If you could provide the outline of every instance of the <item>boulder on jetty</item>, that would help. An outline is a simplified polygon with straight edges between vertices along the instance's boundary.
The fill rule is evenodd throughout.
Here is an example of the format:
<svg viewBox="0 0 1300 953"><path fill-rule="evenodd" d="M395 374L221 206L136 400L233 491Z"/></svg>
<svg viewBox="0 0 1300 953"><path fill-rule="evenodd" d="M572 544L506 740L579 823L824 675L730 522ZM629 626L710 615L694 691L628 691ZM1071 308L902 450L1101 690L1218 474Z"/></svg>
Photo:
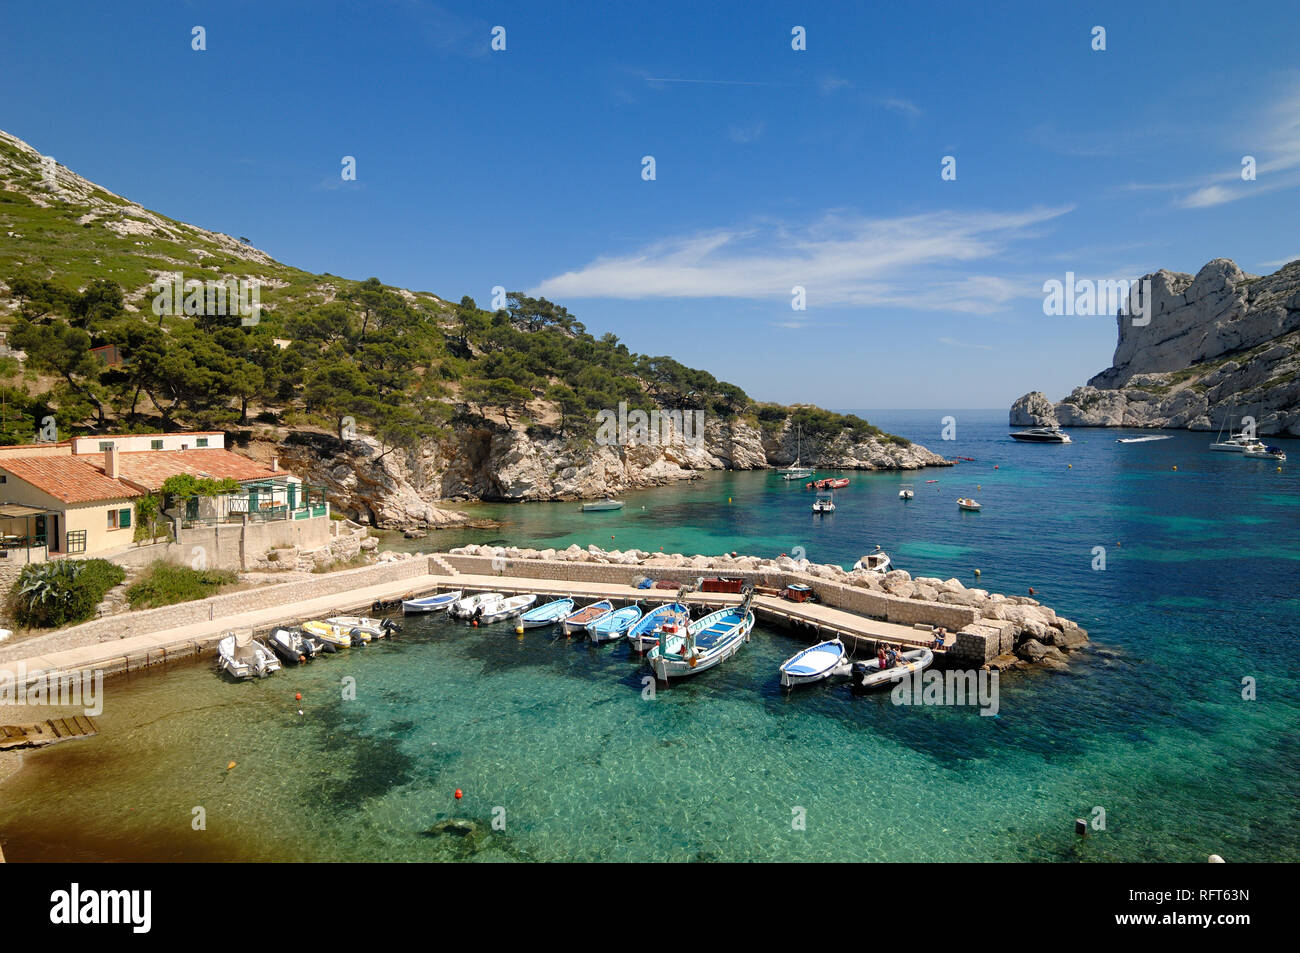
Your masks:
<svg viewBox="0 0 1300 953"><path fill-rule="evenodd" d="M729 576L742 573L759 585L783 585L791 581L830 584L823 593L831 605L838 586L866 589L886 597L934 607L935 618L941 618L946 607L959 606L974 610L976 621L957 632L957 642L948 649L957 658L1004 671L1029 662L1053 670L1068 664L1068 653L1088 644L1088 631L1029 596L1008 595L965 586L958 578L915 577L897 568L883 575L863 570L850 571L837 564L818 564L784 554L771 558L725 553L720 555L651 553L640 550L604 550L592 544L584 548L575 544L558 551L471 544L449 550L449 554L503 559L594 563L642 568L645 578L655 578L655 570L687 570L697 578L707 575Z"/></svg>

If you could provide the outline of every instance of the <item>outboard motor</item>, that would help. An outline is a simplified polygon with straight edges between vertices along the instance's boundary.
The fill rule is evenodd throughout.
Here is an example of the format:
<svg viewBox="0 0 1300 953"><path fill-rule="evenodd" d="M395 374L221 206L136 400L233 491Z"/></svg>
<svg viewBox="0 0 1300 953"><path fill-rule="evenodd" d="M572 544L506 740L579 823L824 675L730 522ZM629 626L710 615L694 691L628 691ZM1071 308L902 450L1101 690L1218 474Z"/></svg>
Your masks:
<svg viewBox="0 0 1300 953"><path fill-rule="evenodd" d="M387 632L392 633L401 631L402 627L399 623L392 619L384 619L381 623L381 625Z"/></svg>
<svg viewBox="0 0 1300 953"><path fill-rule="evenodd" d="M865 682L867 677L873 670L867 667L867 663L860 661L856 661L851 665L850 682L851 691L855 693L861 693L865 691Z"/></svg>

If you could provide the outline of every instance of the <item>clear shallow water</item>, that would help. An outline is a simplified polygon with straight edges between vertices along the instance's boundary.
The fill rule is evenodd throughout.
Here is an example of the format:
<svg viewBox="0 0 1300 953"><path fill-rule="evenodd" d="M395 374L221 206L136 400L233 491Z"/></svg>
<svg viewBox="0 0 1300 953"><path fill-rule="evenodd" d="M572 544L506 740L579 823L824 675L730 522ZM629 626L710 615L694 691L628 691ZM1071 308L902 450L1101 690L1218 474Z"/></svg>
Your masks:
<svg viewBox="0 0 1300 953"><path fill-rule="evenodd" d="M713 474L690 486L628 494L621 513L581 514L573 503L475 507L506 522L501 530L432 536L430 549L471 541L559 547L573 543L667 551L778 554L802 546L811 560L849 563L878 543L915 574L938 575L1013 594L1033 586L1043 601L1089 628L1095 646L1062 675L1017 673L1002 679L999 717L980 717L974 709L896 708L886 694L854 699L843 685L813 686L786 697L775 684L775 667L801 644L789 634L760 627L751 643L724 667L642 698L646 670L621 646L595 647L500 625L477 631L435 620L408 620L403 637L249 684L226 684L205 663L111 685L98 738L29 756L23 772L0 787L0 830L9 859L769 860L1198 860L1217 852L1231 860L1300 860L1296 581L1300 576L1300 487L1292 470L1206 451L1206 434L1178 434L1169 441L1119 446L1112 431L1077 431L1070 446L1023 446L1006 439L1005 413L958 415L958 442L941 442L937 412L869 413L872 422L976 463L914 474L852 474L832 517L812 517L809 492L766 474ZM474 819L484 833L471 838L423 833L447 816ZM1071 826L1100 805L1108 828L1080 843ZM979 515L956 511L958 495L975 495L986 507ZM1258 701L1240 699L1242 676L1258 678ZM207 810L207 831L190 829L195 806ZM897 501L899 482L915 483L915 501ZM1106 571L1092 570L1094 546L1106 547ZM356 678L356 700L340 697L343 677ZM807 830L791 829L795 807L806 809ZM504 831L489 826L504 811Z"/></svg>

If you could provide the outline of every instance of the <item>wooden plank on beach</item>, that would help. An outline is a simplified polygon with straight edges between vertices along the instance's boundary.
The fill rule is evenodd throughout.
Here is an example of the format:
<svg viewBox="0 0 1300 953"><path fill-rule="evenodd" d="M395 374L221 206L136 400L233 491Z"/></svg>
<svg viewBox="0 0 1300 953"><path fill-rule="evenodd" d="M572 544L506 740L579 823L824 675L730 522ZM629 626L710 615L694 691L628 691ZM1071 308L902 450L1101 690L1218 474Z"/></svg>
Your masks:
<svg viewBox="0 0 1300 953"><path fill-rule="evenodd" d="M79 716L73 715L71 723L65 718L50 719L40 723L18 726L0 726L0 750L43 747L63 741L93 736L98 734L98 727L89 716Z"/></svg>

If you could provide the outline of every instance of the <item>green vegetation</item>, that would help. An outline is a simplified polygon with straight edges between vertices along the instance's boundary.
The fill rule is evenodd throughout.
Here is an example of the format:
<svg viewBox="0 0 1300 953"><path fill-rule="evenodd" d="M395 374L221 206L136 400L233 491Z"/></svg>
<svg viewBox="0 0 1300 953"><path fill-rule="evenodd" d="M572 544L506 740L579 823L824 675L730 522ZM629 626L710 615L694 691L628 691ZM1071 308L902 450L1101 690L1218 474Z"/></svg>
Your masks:
<svg viewBox="0 0 1300 953"><path fill-rule="evenodd" d="M10 593L10 609L18 625L28 628L49 628L78 623L91 618L105 594L125 579L125 571L119 566L105 560L92 559L88 560L67 560L27 565L21 572Z"/></svg>
<svg viewBox="0 0 1300 953"><path fill-rule="evenodd" d="M594 336L560 304L513 291L491 312L466 296L454 305L426 292L409 293L372 279L357 281L309 273L277 263L242 243L155 215L91 185L54 195L45 187L37 156L0 140L0 232L10 236L0 248L0 274L14 308L8 342L29 355L23 380L9 385L18 368L0 368L7 382L0 397L0 443L29 442L43 417L53 415L63 436L92 430L216 429L259 424L326 427L343 442L358 431L375 435L384 453L450 434L451 427L498 422L583 445L593 439L601 410L703 410L709 419L757 414L765 428L782 425L790 409L753 403L741 388L667 357L635 354L613 334ZM208 299L192 310L155 307L154 279L179 272L185 281L254 276L259 281L260 317L254 325ZM856 440L883 434L864 420L803 406L795 411L808 440L831 440L847 427ZM117 346L123 361L110 364L91 349Z"/></svg>
<svg viewBox="0 0 1300 953"><path fill-rule="evenodd" d="M152 564L141 579L127 588L127 597L132 609L153 608L206 598L237 582L237 573L227 570L197 570L160 561Z"/></svg>

